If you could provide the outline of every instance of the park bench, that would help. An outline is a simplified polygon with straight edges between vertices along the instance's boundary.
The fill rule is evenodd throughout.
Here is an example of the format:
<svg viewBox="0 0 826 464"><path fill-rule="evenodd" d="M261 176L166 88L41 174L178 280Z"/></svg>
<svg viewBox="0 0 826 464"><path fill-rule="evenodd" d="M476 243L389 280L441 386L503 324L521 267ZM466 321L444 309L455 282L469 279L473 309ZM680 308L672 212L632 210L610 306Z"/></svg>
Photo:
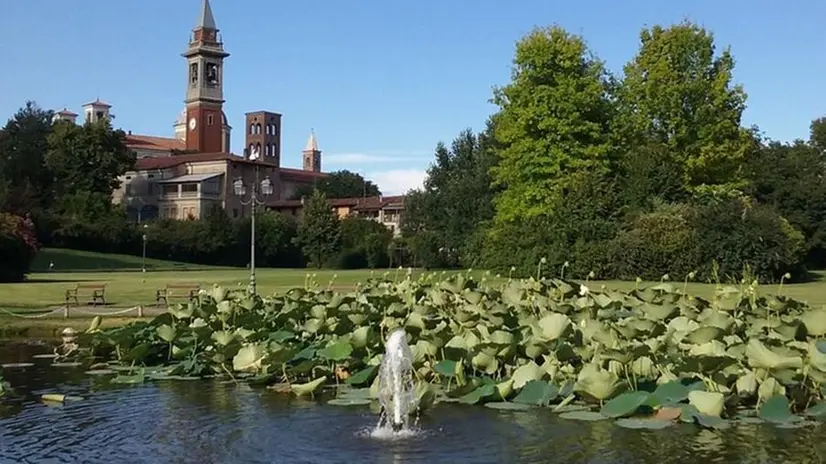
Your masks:
<svg viewBox="0 0 826 464"><path fill-rule="evenodd" d="M159 307L162 299L168 306L169 302L169 298L173 297L175 294L186 295L190 301L196 300L201 287L197 284L175 283L177 284L167 284L164 288L156 290L156 305Z"/></svg>
<svg viewBox="0 0 826 464"><path fill-rule="evenodd" d="M65 300L68 307L70 301L74 301L75 305L79 305L78 296L79 294L86 295L90 298L93 305L100 303L106 306L105 293L105 288L106 284L78 284L73 288L67 289L65 295Z"/></svg>

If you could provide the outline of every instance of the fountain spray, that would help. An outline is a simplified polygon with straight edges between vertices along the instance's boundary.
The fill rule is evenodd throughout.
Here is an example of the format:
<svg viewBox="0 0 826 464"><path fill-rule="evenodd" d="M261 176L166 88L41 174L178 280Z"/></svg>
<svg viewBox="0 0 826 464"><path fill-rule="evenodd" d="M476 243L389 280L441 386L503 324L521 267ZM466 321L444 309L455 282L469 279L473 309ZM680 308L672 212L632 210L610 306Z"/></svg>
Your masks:
<svg viewBox="0 0 826 464"><path fill-rule="evenodd" d="M382 407L379 427L389 425L395 433L408 428L409 418L417 405L414 391L412 357L412 353L406 339L406 332L400 328L393 331L388 338L385 347L385 354L382 360L379 373L378 399Z"/></svg>

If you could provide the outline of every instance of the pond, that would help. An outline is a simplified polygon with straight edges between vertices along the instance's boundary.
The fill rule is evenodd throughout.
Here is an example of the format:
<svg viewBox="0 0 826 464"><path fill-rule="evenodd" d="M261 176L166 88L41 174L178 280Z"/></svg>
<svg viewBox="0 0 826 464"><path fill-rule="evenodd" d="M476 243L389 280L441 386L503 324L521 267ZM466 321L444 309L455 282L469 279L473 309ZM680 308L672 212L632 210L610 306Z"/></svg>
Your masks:
<svg viewBox="0 0 826 464"><path fill-rule="evenodd" d="M580 422L561 419L547 408L525 411L497 411L478 406L439 405L422 417L415 434L401 439L377 438L370 434L378 419L368 406L330 406L319 400L301 399L248 385L201 380L185 381L158 381L135 386L110 385L106 376L86 376L84 367L53 367L50 360L33 357L53 350L47 342L0 342L0 363L35 363L29 367L5 368L2 373L20 396L0 407L0 462L5 463L112 463L346 463L363 462L480 463L553 462L557 463L798 462L821 462L826 456L823 426L787 430L765 425L743 424L722 432L703 430L693 425L676 426L660 431L641 431L621 428L610 422ZM39 399L43 393L60 393L83 398L77 401L49 405Z"/></svg>

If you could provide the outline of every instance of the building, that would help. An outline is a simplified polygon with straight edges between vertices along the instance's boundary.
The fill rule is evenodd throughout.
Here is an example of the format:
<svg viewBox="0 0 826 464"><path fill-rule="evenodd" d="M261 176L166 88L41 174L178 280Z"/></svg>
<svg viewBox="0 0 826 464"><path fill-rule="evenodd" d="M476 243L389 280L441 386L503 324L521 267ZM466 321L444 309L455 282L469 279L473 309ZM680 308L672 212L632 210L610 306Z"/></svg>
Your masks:
<svg viewBox="0 0 826 464"><path fill-rule="evenodd" d="M339 218L354 216L374 220L386 226L393 232L394 236L400 235L401 216L404 208L404 196L376 196L374 197L352 198L336 198L328 199L333 209ZM275 201L267 205L268 209L292 216L299 216L304 203L303 200L285 200Z"/></svg>
<svg viewBox="0 0 826 464"><path fill-rule="evenodd" d="M272 192L264 201L275 202L290 198L299 186L312 184L319 178L328 175L321 171L321 154L315 134L311 131L306 148L302 153L303 169L281 167L282 114L268 111L256 111L245 114L245 147L243 157L230 153L232 128L224 111L224 62L230 55L225 49L208 0L203 0L197 22L192 31L187 49L182 54L186 64L184 104L172 127L173 137L127 133L127 146L137 154L136 169L121 177L121 186L113 194L113 202L125 204L130 219L140 221L153 218L178 219L198 218L215 205L222 207L234 218L249 214L248 200L253 186L268 177L273 187ZM83 106L84 120L92 122L111 117L111 104L96 100ZM234 195L233 182L242 179L248 192L244 199ZM55 119L75 121L78 115L66 109L55 114Z"/></svg>

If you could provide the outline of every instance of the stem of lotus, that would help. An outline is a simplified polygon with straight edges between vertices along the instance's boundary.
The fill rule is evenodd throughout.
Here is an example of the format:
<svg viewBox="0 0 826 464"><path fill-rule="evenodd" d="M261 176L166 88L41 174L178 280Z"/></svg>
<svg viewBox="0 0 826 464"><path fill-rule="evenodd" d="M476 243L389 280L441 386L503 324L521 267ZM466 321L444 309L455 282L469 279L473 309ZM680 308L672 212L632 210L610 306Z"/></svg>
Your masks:
<svg viewBox="0 0 826 464"><path fill-rule="evenodd" d="M283 379L282 379L284 382L289 384L290 383L288 375L286 369L286 364L284 363L283 362L281 366L282 368L282 373Z"/></svg>
<svg viewBox="0 0 826 464"><path fill-rule="evenodd" d="M229 369L227 368L225 363L223 362L222 361L221 366L225 372L229 375L231 380L235 382L237 385L238 381L237 380Z"/></svg>

